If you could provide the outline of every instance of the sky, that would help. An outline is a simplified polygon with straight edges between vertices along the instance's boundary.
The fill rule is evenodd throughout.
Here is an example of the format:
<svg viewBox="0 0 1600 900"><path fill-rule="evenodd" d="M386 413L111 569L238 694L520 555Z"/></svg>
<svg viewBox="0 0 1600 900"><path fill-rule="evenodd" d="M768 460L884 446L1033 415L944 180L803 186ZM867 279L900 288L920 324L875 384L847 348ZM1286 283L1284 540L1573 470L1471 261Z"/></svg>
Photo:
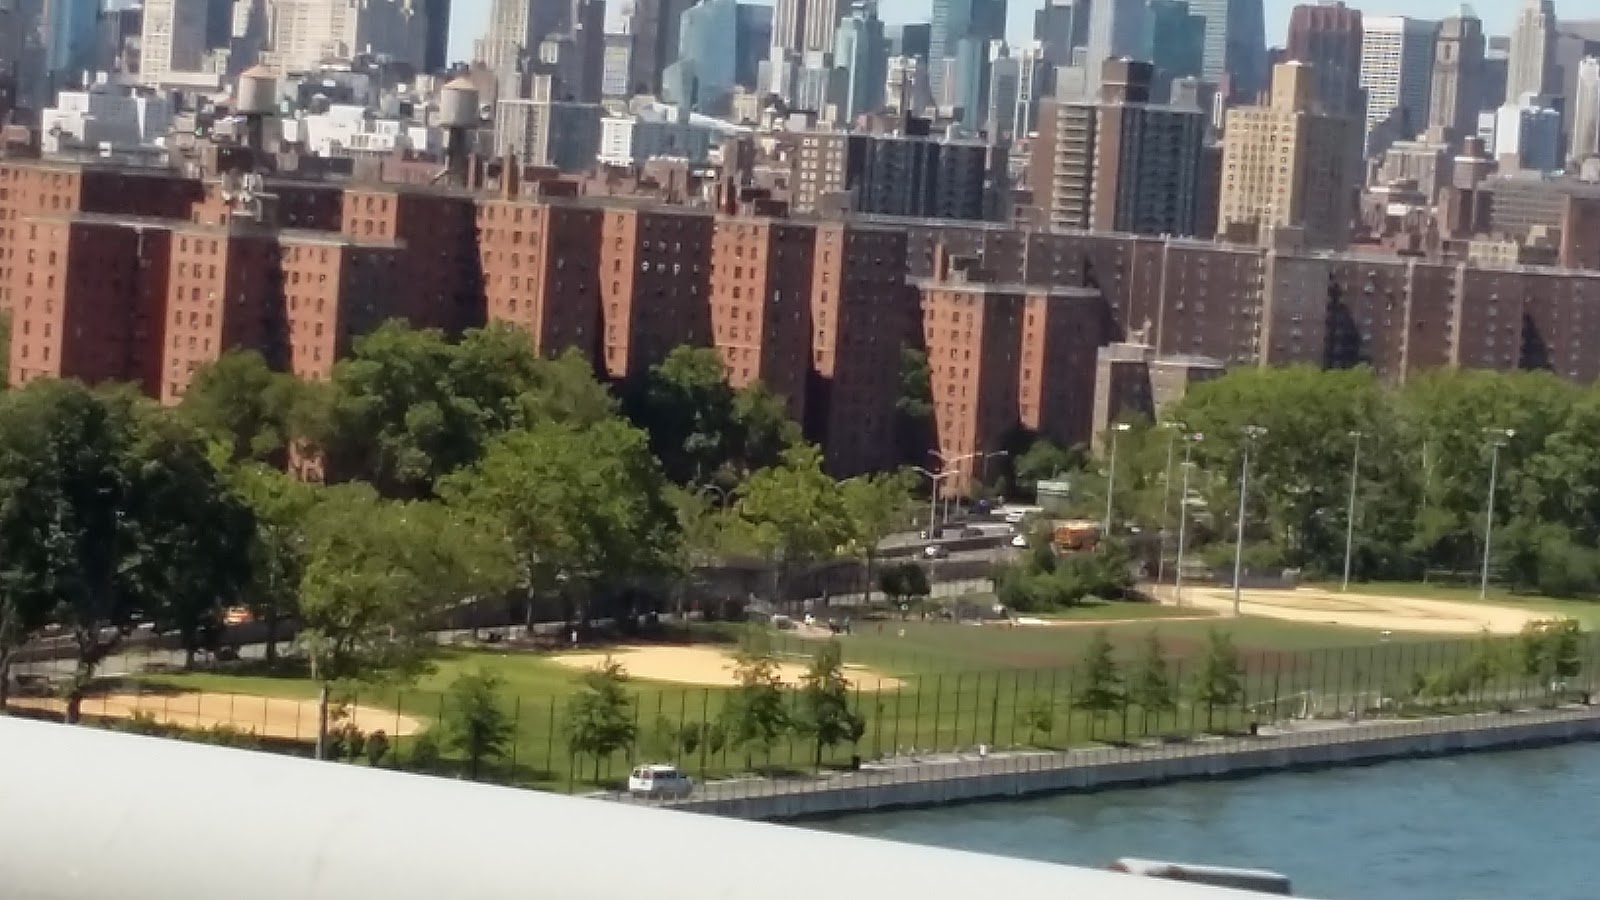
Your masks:
<svg viewBox="0 0 1600 900"><path fill-rule="evenodd" d="M491 0L453 0L450 49L452 60L464 60L470 56L473 40L481 35L487 21ZM1370 15L1404 15L1428 19L1441 19L1451 14L1461 5L1457 0L1354 0L1350 5ZM1517 3L1511 0L1480 0L1471 4L1491 35L1509 34ZM928 21L932 0L880 0L880 15L888 23ZM1289 13L1298 0L1264 0L1268 46L1280 46L1284 43ZM1041 4L1036 0L1010 0L1007 38L1016 41L1031 39L1032 13ZM1594 0L1557 0L1558 16L1564 8L1575 11ZM608 0L614 4L626 0Z"/></svg>

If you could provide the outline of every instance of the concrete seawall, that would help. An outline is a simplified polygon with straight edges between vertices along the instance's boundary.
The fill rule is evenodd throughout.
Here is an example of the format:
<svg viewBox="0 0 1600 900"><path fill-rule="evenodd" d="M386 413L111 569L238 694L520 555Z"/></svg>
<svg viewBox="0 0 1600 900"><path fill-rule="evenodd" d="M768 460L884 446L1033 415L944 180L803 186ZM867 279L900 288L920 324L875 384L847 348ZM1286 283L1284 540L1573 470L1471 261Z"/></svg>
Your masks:
<svg viewBox="0 0 1600 900"><path fill-rule="evenodd" d="M1277 772L1375 764L1379 762L1600 740L1600 709L1566 709L1385 722L1245 738L1215 739L1186 745L1104 749L1020 755L965 762L868 771L822 780L795 782L751 782L707 785L703 795L674 804L675 808L745 819L778 821L896 808L921 807L1056 793L1148 786L1188 780L1240 777Z"/></svg>

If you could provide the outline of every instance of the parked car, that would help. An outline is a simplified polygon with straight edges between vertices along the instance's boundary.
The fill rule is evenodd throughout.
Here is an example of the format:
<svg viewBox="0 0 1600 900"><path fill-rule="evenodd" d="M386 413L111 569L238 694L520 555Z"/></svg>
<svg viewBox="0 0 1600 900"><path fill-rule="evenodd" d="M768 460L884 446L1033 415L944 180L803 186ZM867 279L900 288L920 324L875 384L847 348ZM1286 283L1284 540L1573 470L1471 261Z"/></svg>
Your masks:
<svg viewBox="0 0 1600 900"><path fill-rule="evenodd" d="M631 771L628 781L628 792L635 797L660 798L679 798L686 797L693 791L693 780L680 772L674 766L667 764L650 764L636 767Z"/></svg>

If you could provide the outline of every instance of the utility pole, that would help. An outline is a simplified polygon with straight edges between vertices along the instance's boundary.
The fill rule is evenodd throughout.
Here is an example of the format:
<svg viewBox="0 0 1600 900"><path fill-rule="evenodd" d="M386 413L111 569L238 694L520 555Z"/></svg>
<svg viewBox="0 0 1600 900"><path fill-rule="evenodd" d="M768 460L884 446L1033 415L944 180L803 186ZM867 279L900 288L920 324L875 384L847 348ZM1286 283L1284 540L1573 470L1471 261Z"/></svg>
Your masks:
<svg viewBox="0 0 1600 900"><path fill-rule="evenodd" d="M1246 516L1246 508L1251 450L1255 440L1266 432L1265 428L1253 425L1248 425L1243 428L1245 438L1239 492L1239 505L1233 579L1233 612L1236 617L1240 615L1241 606L1242 550Z"/></svg>
<svg viewBox="0 0 1600 900"><path fill-rule="evenodd" d="M1341 590L1347 592L1351 575L1354 526L1362 432L1351 430L1350 435L1354 441L1354 447L1350 478L1349 494L1347 506L1347 528L1342 587Z"/></svg>

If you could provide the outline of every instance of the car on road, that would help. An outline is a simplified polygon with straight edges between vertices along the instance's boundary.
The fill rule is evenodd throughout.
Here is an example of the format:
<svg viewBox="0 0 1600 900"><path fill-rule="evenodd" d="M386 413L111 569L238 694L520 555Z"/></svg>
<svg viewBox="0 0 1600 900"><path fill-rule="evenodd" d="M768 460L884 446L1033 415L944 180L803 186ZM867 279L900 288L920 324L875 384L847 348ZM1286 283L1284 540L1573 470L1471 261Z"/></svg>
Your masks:
<svg viewBox="0 0 1600 900"><path fill-rule="evenodd" d="M1010 545L1015 548L1020 548L1024 549L1028 547L1028 540L1026 536L1022 534L1017 534L1011 538Z"/></svg>
<svg viewBox="0 0 1600 900"><path fill-rule="evenodd" d="M635 797L658 799L687 797L693 791L693 780L670 764L650 764L636 767L631 771L628 780L628 793Z"/></svg>
<svg viewBox="0 0 1600 900"><path fill-rule="evenodd" d="M944 559L949 557L950 551L944 546L936 544L930 544L924 548L924 556L930 559Z"/></svg>

